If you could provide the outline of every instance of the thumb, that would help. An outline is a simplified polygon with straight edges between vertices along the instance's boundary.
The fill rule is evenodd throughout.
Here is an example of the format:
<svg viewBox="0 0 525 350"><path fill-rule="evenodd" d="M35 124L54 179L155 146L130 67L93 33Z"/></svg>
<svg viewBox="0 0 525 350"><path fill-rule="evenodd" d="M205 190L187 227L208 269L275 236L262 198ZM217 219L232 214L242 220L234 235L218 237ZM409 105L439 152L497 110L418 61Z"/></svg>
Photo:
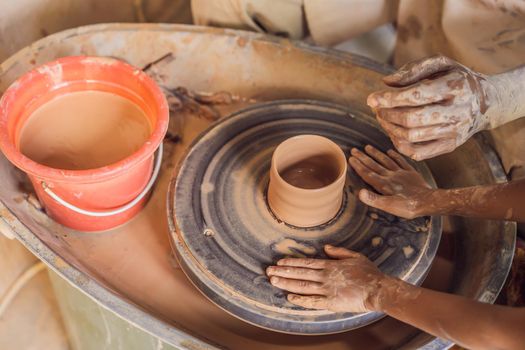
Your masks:
<svg viewBox="0 0 525 350"><path fill-rule="evenodd" d="M359 193L359 199L364 203L370 206L381 210L394 215L407 219L411 219L416 217L416 213L408 204L408 200L397 196L383 196L365 189L361 189Z"/></svg>
<svg viewBox="0 0 525 350"><path fill-rule="evenodd" d="M392 213L392 208L396 201L392 196L384 196L370 191L366 189L361 189L358 195L360 200L365 204L370 206L387 212Z"/></svg>
<svg viewBox="0 0 525 350"><path fill-rule="evenodd" d="M327 255L332 258L337 259L342 259L355 258L361 255L361 254L349 250L345 248L339 247L335 247L331 245L325 245L324 249Z"/></svg>
<svg viewBox="0 0 525 350"><path fill-rule="evenodd" d="M464 67L455 61L445 56L438 55L407 63L394 73L383 78L383 82L387 85L394 87L401 87L410 85L423 79L428 78L435 74L449 71L455 68L459 68L463 69Z"/></svg>

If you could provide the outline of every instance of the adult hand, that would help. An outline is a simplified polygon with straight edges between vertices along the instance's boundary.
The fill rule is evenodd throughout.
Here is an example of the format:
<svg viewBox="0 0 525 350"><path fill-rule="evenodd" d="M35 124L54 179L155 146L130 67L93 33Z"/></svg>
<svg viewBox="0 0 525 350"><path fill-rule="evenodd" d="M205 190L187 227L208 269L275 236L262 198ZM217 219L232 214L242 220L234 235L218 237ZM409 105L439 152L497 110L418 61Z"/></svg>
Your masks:
<svg viewBox="0 0 525 350"><path fill-rule="evenodd" d="M430 214L429 199L436 190L431 188L421 175L397 152L389 150L387 155L368 144L365 148L366 154L355 148L351 152L349 164L363 180L375 189L379 194L363 189L359 193L359 199L366 204L397 216L409 219L416 217Z"/></svg>
<svg viewBox="0 0 525 350"><path fill-rule="evenodd" d="M272 285L290 292L287 299L293 304L311 309L324 309L336 312L364 312L377 310L378 306L377 300L381 287L389 283L391 278L384 274L369 260L364 255L344 249L326 245L325 250L326 254L335 260L298 258L287 258L279 260L276 266L269 266L266 271Z"/></svg>
<svg viewBox="0 0 525 350"><path fill-rule="evenodd" d="M389 135L399 152L416 160L422 160L452 151L465 142L476 132L490 128L491 118L487 112L491 104L498 105L498 89L487 76L477 73L447 57L435 56L407 64L392 75L386 76L383 80L391 89L372 93L367 100L368 105L375 111L379 123Z"/></svg>

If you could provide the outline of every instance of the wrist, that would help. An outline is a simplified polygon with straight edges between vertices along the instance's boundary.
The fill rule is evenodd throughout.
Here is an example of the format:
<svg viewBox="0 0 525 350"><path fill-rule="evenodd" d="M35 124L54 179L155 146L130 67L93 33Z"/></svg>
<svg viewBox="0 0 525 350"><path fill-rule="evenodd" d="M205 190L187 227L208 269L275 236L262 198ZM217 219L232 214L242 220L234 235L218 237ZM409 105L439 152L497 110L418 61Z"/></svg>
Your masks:
<svg viewBox="0 0 525 350"><path fill-rule="evenodd" d="M484 114L489 119L489 129L493 129L518 118L525 116L525 85L525 68L522 67L512 71L490 76L481 83L486 92L488 109Z"/></svg>
<svg viewBox="0 0 525 350"><path fill-rule="evenodd" d="M501 79L500 75L494 75L489 77L481 82L486 98L486 103L487 107L486 111L481 111L487 119L487 125L485 129L488 130L493 129L501 125L502 106L504 105L503 97L500 92L505 90L505 79Z"/></svg>
<svg viewBox="0 0 525 350"><path fill-rule="evenodd" d="M440 189L430 189L426 191L419 196L420 197L418 201L420 204L415 217L424 216L441 215L445 214L449 210L450 202L447 191Z"/></svg>
<svg viewBox="0 0 525 350"><path fill-rule="evenodd" d="M400 279L385 275L385 276L380 282L376 291L365 304L370 311L384 312L385 314L396 313L396 310L404 305L408 302L412 302L421 294L421 288L412 285Z"/></svg>
<svg viewBox="0 0 525 350"><path fill-rule="evenodd" d="M395 278L385 275L376 283L374 290L370 293L368 297L365 301L365 306L367 310L372 311L383 312L385 305L388 305L392 294L388 291L395 289L395 286L398 280Z"/></svg>

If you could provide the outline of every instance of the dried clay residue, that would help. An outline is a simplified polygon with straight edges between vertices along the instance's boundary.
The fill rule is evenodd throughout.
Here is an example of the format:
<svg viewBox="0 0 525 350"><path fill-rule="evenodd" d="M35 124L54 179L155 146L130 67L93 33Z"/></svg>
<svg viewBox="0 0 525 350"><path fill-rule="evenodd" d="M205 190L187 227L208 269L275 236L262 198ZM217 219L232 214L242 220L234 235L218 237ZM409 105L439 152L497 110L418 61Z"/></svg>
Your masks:
<svg viewBox="0 0 525 350"><path fill-rule="evenodd" d="M383 243L383 239L381 237L377 236L373 238L372 237L371 243L373 247L377 247L381 245Z"/></svg>
<svg viewBox="0 0 525 350"><path fill-rule="evenodd" d="M169 104L170 113L176 115L182 113L188 113L210 121L215 121L224 116L216 106L228 106L240 102L255 102L252 100L248 101L238 96L226 91L210 92L196 92L181 86L175 87L169 87L164 84L166 77L164 72L167 65L175 59L173 53L168 53L146 65L141 69L145 72L161 86Z"/></svg>
<svg viewBox="0 0 525 350"><path fill-rule="evenodd" d="M271 249L276 252L285 256L302 257L315 255L317 250L313 247L303 243L298 242L292 239L286 238L280 241L273 244Z"/></svg>
<svg viewBox="0 0 525 350"><path fill-rule="evenodd" d="M411 257L412 256L414 252L414 248L412 246L408 245L402 248L404 254L407 259Z"/></svg>

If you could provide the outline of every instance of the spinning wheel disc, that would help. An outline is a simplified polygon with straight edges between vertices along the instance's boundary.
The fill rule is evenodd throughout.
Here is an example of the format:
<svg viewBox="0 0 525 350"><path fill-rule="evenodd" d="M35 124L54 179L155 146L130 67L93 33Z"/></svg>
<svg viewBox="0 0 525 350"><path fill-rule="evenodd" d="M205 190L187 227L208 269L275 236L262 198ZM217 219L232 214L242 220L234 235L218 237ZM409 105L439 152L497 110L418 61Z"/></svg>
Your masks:
<svg viewBox="0 0 525 350"><path fill-rule="evenodd" d="M285 224L276 219L267 206L266 195L271 156L278 144L288 138L300 134L316 134L329 138L338 144L348 156L352 147L362 148L368 143L384 151L392 147L389 140L365 114L339 106L316 101L293 100L261 104L244 110L219 121L201 135L191 146L172 180L168 199L170 228L173 246L182 268L197 288L216 304L237 317L258 326L281 332L304 334L322 334L346 331L366 325L382 317L380 313L351 314L303 309L287 302L285 293L271 285L265 275L265 268L285 256L302 256L326 258L322 248L326 244L345 247L365 254L384 272L414 284L421 283L429 269L437 249L441 233L441 219L437 217L405 220L368 207L356 199L356 191L366 185L350 170L347 174L342 208L334 219L323 225L310 228L300 228ZM415 167L432 183L430 174L424 165L419 164Z"/></svg>

